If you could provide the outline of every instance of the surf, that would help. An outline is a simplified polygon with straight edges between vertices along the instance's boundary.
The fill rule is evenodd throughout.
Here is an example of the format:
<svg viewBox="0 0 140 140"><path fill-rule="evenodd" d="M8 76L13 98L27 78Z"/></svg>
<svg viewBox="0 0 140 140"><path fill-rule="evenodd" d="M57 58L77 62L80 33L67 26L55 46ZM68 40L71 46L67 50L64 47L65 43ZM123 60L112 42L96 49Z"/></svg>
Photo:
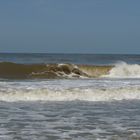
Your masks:
<svg viewBox="0 0 140 140"><path fill-rule="evenodd" d="M103 74L107 73L110 69L112 67L108 66L100 66L84 65L68 64L64 63L52 64L20 64L8 62L1 62L0 65L0 78L19 79L37 79L35 78L41 79L45 79L70 78L89 78L98 77Z"/></svg>
<svg viewBox="0 0 140 140"><path fill-rule="evenodd" d="M69 89L57 90L53 90L45 88L39 89L30 90L26 89L19 89L13 90L15 89L10 89L10 91L7 91L7 93L0 92L0 101L12 102L23 101L64 101L106 101L108 102L122 100L140 100L140 88L138 87L122 87L120 88L103 88L99 89L87 88L83 89L77 88Z"/></svg>
<svg viewBox="0 0 140 140"><path fill-rule="evenodd" d="M129 64L125 62L121 61L121 62L116 63L114 67L111 69L107 75L103 75L102 77L113 78L140 78L140 65L136 64Z"/></svg>
<svg viewBox="0 0 140 140"><path fill-rule="evenodd" d="M48 64L20 64L9 62L0 62L0 78L15 79L72 79L95 78L140 78L140 65L136 64L128 64L125 62L121 62L111 65L92 65L78 64L80 65L64 63Z"/></svg>

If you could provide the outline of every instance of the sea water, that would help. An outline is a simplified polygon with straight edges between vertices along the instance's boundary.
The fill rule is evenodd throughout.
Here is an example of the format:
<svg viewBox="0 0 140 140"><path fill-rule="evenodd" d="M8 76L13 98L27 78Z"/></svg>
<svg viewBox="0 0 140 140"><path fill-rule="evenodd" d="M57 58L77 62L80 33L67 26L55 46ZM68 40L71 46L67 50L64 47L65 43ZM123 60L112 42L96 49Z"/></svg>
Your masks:
<svg viewBox="0 0 140 140"><path fill-rule="evenodd" d="M67 63L77 65L86 65L109 66L113 65L114 66L105 76L104 74L98 77L79 77L73 78L69 77L63 78L24 78L19 79L8 77L5 78L1 77L0 84L0 140L77 140L117 140L140 139L140 72L140 55L113 55L75 54L0 54L0 59L1 63L6 62L25 65L38 64L65 64Z"/></svg>

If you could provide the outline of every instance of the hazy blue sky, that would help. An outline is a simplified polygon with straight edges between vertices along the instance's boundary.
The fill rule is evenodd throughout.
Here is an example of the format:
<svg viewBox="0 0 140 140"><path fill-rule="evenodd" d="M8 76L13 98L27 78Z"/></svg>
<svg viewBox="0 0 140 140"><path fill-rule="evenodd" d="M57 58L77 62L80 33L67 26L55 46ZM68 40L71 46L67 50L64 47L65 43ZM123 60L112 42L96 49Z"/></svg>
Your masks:
<svg viewBox="0 0 140 140"><path fill-rule="evenodd" d="M140 0L0 0L0 52L41 52L50 53L48 52L57 53L119 53L140 53Z"/></svg>

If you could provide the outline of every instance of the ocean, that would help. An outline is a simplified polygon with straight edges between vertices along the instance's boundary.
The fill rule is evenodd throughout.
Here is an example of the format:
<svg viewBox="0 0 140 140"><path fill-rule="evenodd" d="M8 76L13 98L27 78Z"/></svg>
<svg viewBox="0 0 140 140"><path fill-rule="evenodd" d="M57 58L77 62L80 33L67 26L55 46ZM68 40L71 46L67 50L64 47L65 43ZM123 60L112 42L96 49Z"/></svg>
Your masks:
<svg viewBox="0 0 140 140"><path fill-rule="evenodd" d="M106 54L49 54L41 53L43 54L9 53L0 53L0 140L133 140L140 139L140 55Z"/></svg>

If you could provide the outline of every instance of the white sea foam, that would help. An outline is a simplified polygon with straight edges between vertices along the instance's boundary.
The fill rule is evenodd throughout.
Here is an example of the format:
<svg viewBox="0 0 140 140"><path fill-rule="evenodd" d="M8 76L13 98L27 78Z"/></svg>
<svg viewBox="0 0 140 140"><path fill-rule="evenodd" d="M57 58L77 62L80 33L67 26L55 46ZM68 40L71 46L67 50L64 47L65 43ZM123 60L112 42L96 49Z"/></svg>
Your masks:
<svg viewBox="0 0 140 140"><path fill-rule="evenodd" d="M11 102L18 101L72 101L76 100L87 101L108 101L121 100L125 100L140 99L140 80L138 79L118 79L105 78L101 79L90 79L68 80L60 79L56 80L40 81L37 80L33 81L6 81L0 82L0 101L7 101Z"/></svg>
<svg viewBox="0 0 140 140"><path fill-rule="evenodd" d="M140 65L136 64L128 64L125 62L120 62L114 65L116 66L110 70L108 75L101 76L103 77L118 78L140 78Z"/></svg>
<svg viewBox="0 0 140 140"><path fill-rule="evenodd" d="M8 102L17 101L71 101L75 100L88 101L106 101L121 100L125 100L140 99L140 87L124 87L126 88L122 88L102 89L94 89L90 88L86 89L74 88L75 89L57 90L43 89L25 90L21 89L17 90L11 90L7 91L7 93L0 92L0 101L10 101Z"/></svg>

